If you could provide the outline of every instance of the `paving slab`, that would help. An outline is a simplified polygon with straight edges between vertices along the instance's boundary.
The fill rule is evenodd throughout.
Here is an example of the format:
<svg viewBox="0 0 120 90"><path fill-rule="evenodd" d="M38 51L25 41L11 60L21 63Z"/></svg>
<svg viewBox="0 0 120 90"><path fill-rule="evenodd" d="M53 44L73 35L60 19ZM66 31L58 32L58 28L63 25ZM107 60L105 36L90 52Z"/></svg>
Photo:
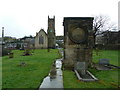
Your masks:
<svg viewBox="0 0 120 90"><path fill-rule="evenodd" d="M50 78L50 74L45 78L44 79L42 83L39 88L39 90L41 90L45 88L62 88L59 90L63 90L63 80L62 69L61 71L62 64L61 59L57 59L56 62L56 72L57 70L56 78L52 79Z"/></svg>

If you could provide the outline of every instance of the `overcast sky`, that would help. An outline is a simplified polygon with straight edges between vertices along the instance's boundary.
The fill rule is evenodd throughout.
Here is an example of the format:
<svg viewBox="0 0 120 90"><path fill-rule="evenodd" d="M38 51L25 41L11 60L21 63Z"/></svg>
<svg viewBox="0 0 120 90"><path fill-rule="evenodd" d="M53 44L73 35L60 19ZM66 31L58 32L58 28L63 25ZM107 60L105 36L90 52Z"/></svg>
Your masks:
<svg viewBox="0 0 120 90"><path fill-rule="evenodd" d="M63 27L62 25L63 21L63 17L90 17L102 14L102 15L106 15L110 17L111 18L111 22L118 23L118 1L120 0L0 0L0 27L1 33L0 31L0 36L1 38L2 28L3 27L5 27L5 36L10 36L20 38L24 36L28 36L31 35L35 36L38 31L42 28L47 32L47 27L48 21L47 23L48 18L48 14L51 18L55 15L55 23L56 35L63 35Z"/></svg>

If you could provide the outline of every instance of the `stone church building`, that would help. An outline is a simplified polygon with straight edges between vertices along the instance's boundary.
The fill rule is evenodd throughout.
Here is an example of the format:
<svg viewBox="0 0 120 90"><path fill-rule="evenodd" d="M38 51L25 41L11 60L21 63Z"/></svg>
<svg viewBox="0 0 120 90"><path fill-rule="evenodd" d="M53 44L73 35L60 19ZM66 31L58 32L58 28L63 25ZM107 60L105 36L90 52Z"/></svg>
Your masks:
<svg viewBox="0 0 120 90"><path fill-rule="evenodd" d="M41 29L37 34L36 32L35 41L35 48L40 49L44 49L48 48L48 40L47 33L43 30L45 29Z"/></svg>
<svg viewBox="0 0 120 90"><path fill-rule="evenodd" d="M55 32L55 15L53 18L49 18L49 15L48 17L48 25L47 34L42 28L37 34L36 32L35 41L35 48L41 49L50 48L54 49L56 47L56 43Z"/></svg>

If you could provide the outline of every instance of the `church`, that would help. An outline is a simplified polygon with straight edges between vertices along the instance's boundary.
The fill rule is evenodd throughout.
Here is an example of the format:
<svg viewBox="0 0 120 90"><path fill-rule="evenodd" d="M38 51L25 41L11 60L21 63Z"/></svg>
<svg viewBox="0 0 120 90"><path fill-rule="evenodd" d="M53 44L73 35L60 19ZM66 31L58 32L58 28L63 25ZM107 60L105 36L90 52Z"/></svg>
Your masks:
<svg viewBox="0 0 120 90"><path fill-rule="evenodd" d="M38 49L44 49L48 47L48 40L47 33L43 30L45 29L41 29L37 34L36 32L35 41L35 48Z"/></svg>
<svg viewBox="0 0 120 90"><path fill-rule="evenodd" d="M35 40L35 48L38 49L45 49L49 48L54 49L55 47L56 42L55 33L55 15L54 18L49 18L49 15L48 17L48 26L47 33L43 30L45 29L40 29L40 31L36 33Z"/></svg>

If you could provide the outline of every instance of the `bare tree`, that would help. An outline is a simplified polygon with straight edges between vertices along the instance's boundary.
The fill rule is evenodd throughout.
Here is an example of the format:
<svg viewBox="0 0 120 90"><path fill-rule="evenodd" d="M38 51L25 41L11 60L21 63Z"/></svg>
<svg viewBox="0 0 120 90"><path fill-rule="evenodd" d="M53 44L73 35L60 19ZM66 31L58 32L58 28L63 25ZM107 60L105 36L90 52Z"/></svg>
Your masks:
<svg viewBox="0 0 120 90"><path fill-rule="evenodd" d="M116 29L116 28L115 24L111 23L110 22L110 18L108 16L100 15L99 16L95 16L94 19L93 23L93 27L94 33L93 31L94 43L95 46L95 42L96 36L101 34L101 32L105 31L109 31L115 29Z"/></svg>

